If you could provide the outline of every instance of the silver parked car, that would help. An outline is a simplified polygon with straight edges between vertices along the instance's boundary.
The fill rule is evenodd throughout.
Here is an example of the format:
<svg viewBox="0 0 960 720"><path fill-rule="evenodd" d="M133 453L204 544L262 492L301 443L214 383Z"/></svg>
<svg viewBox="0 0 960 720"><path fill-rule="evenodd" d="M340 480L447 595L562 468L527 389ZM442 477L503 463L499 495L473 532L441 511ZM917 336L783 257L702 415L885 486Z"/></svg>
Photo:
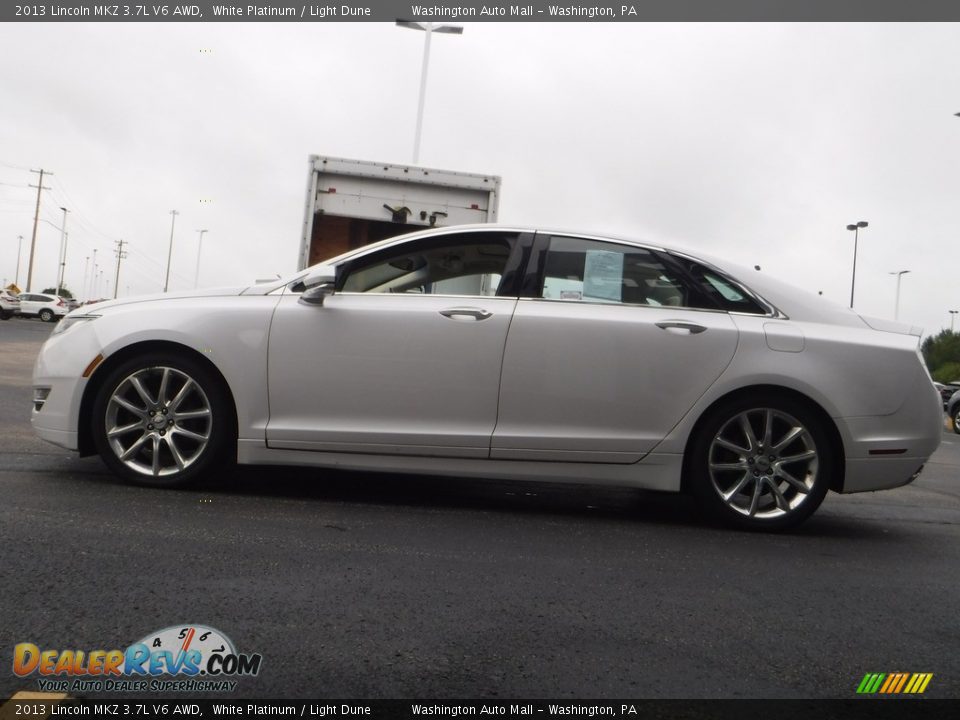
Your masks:
<svg viewBox="0 0 960 720"><path fill-rule="evenodd" d="M45 344L35 365L33 425L40 437L84 454L98 453L113 471L136 484L171 487L197 480L226 461L607 484L692 493L710 515L746 528L781 529L796 525L815 511L829 490L847 493L898 487L912 481L940 441L943 410L918 351L920 329L859 316L758 273L655 245L585 234L493 226L465 226L424 231L363 247L270 284L102 303L70 313Z"/></svg>

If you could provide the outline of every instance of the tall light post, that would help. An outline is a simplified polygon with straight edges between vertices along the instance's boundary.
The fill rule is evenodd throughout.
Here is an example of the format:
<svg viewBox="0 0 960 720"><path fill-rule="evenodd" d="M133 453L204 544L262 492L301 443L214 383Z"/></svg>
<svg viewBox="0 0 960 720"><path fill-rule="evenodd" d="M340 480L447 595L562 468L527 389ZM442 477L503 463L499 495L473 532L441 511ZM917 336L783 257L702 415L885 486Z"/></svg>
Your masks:
<svg viewBox="0 0 960 720"><path fill-rule="evenodd" d="M909 270L903 270L899 271L892 271L887 274L889 274L898 276L897 277L895 307L895 314L894 319L899 320L899 306L900 296L901 280L903 275L912 272Z"/></svg>
<svg viewBox="0 0 960 720"><path fill-rule="evenodd" d="M203 235L209 231L206 229L196 230L199 234L196 267L195 272L194 289L198 288L201 254Z"/></svg>
<svg viewBox="0 0 960 720"><path fill-rule="evenodd" d="M88 296L89 299L97 299L95 280L97 271L97 248L94 248L92 252L93 253L92 264L92 269L90 281L90 288Z"/></svg>
<svg viewBox="0 0 960 720"><path fill-rule="evenodd" d="M18 251L17 258L16 275L15 284L19 289L19 274L21 258L21 253L23 237L21 234L18 238Z"/></svg>
<svg viewBox="0 0 960 720"><path fill-rule="evenodd" d="M958 312L960 312L960 311L956 310L947 310L950 314L951 318L951 323L950 330L952 334L954 331L954 320Z"/></svg>
<svg viewBox="0 0 960 720"><path fill-rule="evenodd" d="M397 20L396 26L425 31L425 38L418 106L413 155L413 164L418 164L421 138L426 86L427 80L431 39L432 33L463 34L463 27L450 25L435 25L431 22L421 23L409 21Z"/></svg>
<svg viewBox="0 0 960 720"><path fill-rule="evenodd" d="M859 221L855 224L848 224L846 227L847 231L855 231L855 244L853 260L853 266L851 287L850 308L854 307L855 278L856 274L856 264L858 241L858 235L859 229L867 227L869 223L866 221Z"/></svg>
<svg viewBox="0 0 960 720"><path fill-rule="evenodd" d="M168 253L168 259L164 286L163 291L165 294L168 290L169 278L172 255L172 247L174 235L174 229L176 216L179 214L177 210L172 210L170 214L172 215L169 246Z"/></svg>

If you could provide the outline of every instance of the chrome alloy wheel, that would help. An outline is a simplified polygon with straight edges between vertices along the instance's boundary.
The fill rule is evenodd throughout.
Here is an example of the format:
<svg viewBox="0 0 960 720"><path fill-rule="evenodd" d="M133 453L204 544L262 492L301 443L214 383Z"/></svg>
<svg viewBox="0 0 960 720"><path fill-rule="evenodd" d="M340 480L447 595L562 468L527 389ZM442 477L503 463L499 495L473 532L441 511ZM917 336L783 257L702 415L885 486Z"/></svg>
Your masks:
<svg viewBox="0 0 960 720"><path fill-rule="evenodd" d="M758 408L742 411L723 424L711 442L708 454L709 475L714 489L729 508L748 518L776 518L792 512L806 500L816 483L819 466L818 450L810 431L798 420L785 412L770 408Z"/></svg>
<svg viewBox="0 0 960 720"><path fill-rule="evenodd" d="M105 413L106 437L110 448L119 460L132 470L143 475L161 477L181 472L201 457L210 440L213 416L208 398L200 385L183 371L170 367L145 367L127 376L118 384L107 402Z"/></svg>

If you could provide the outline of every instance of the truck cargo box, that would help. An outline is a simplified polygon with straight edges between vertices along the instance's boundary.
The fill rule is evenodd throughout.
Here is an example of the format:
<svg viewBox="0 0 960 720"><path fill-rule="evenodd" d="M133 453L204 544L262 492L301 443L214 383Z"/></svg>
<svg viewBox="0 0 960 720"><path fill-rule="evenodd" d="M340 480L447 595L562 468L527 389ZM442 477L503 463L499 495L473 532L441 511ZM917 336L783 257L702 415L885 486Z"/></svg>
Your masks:
<svg viewBox="0 0 960 720"><path fill-rule="evenodd" d="M435 169L313 155L309 159L305 212L298 269L376 241L427 227L496 222L501 177Z"/></svg>

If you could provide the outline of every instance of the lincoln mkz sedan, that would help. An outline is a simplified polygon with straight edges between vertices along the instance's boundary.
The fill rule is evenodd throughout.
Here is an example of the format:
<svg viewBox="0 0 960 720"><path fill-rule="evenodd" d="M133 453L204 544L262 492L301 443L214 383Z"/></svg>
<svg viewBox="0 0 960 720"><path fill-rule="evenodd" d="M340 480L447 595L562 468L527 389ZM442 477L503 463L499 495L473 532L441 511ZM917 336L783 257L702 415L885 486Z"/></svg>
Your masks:
<svg viewBox="0 0 960 720"><path fill-rule="evenodd" d="M807 519L830 490L847 493L895 488L911 482L938 445L942 430L942 405L918 350L920 329L857 315L757 272L631 240L487 225L427 230L368 245L267 285L105 302L72 312L59 324L40 352L34 371L33 427L42 438L85 455L98 453L113 472L138 485L177 487L197 480L230 462L617 485L653 490L690 492L709 515L730 524L753 529L785 529Z"/></svg>

